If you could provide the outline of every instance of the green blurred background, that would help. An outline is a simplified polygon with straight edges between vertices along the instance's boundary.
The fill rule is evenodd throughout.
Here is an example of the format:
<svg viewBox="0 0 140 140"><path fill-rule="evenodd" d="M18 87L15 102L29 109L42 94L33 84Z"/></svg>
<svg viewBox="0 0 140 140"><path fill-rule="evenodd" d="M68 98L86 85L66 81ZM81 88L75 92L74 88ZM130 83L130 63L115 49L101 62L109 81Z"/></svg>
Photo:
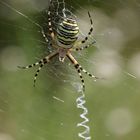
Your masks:
<svg viewBox="0 0 140 140"><path fill-rule="evenodd" d="M34 62L43 56L47 55L47 50L45 44L41 43L42 39L38 30L40 30L23 17L0 2L0 140L66 140L78 140L78 132L80 132L84 129L75 127L81 120L79 116L81 112L76 106L76 100L79 95L78 90L80 87L80 80L72 65L69 65L69 61L62 65L57 59L54 60L43 69L39 74L35 89L33 86L33 77L36 69L35 68L28 70L21 70L17 68L17 65L26 65ZM95 81L86 75L83 75L85 80L86 88L86 106L89 112L88 117L90 121L88 124L90 126L91 134L93 140L140 140L140 52L140 0L92 0L86 1L82 0L72 1L72 0L65 2L72 6L71 9L77 17L81 31L85 36L90 26L87 11L90 11L94 24L94 29L93 38L96 39L96 47L92 47L79 53L74 53L74 55L81 65L89 71L100 77L105 79ZM32 18L36 22L41 16L41 11L48 6L48 0L43 0L39 1L35 0L6 0L4 1L16 9Z"/></svg>

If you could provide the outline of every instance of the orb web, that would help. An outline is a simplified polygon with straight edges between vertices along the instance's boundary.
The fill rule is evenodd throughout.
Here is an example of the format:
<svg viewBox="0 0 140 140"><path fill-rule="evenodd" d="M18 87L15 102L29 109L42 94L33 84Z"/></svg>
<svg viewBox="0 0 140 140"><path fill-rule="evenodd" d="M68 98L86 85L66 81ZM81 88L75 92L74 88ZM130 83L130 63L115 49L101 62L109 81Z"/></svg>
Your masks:
<svg viewBox="0 0 140 140"><path fill-rule="evenodd" d="M87 11L90 11L93 21L94 31L88 43L95 39L96 41L96 45L81 52L75 53L73 54L80 64L89 71L94 73L99 77L104 78L104 80L97 80L96 82L83 74L86 86L85 99L89 110L88 113L90 129L91 139L127 139L127 135L132 139L136 139L140 138L138 128L140 112L138 108L139 104L139 74L139 55L140 22L139 14L140 4L138 0L133 1L129 0L121 1L123 0L108 1L108 2L99 0L79 1L62 1L54 0L52 6L54 10L52 13L54 15L53 20L53 28L56 30L59 18L63 18L65 12L61 9L65 9L67 14L72 14L77 19L80 30L79 40L87 35L88 30L90 27L90 23L88 18ZM48 44L42 38L39 28L20 15L0 3L0 29L1 27L0 34L1 34L0 43L1 49L0 53L1 73L0 71L1 78L0 95L1 131L0 136L6 139L22 138L23 139L63 139L78 139L77 134L78 132L82 131L75 127L79 121L80 123L78 114L82 114L77 110L75 100L80 104L77 96L80 94L82 97L80 80L75 70L67 59L63 65L56 58L42 70L37 80L37 84L35 90L32 86L32 81L35 69L24 71L19 70L15 67L18 65L31 63L41 58L49 53ZM34 21L42 26L47 30L46 26L47 20L46 12L49 2L50 1L43 0L39 2L33 0L20 2L14 1L4 1ZM119 126L114 122L128 118L126 123L130 124L128 133L118 133ZM110 118L110 112L114 112L118 109L125 109L129 112L124 115L119 113L113 117ZM123 123L123 128L129 127Z"/></svg>

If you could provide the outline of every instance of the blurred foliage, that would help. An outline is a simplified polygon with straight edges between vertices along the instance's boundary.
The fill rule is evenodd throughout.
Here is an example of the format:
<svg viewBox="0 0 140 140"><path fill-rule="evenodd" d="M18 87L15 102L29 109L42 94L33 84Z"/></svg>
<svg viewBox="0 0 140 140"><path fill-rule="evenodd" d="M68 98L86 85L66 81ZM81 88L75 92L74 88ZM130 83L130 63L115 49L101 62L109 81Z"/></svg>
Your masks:
<svg viewBox="0 0 140 140"><path fill-rule="evenodd" d="M72 66L66 60L66 64L62 64L56 59L42 70L38 77L36 86L34 89L32 80L36 69L35 68L26 71L17 69L17 65L29 64L36 61L36 57L47 55L47 49L45 45L40 43L43 39L38 30L38 28L33 25L23 17L0 3L0 78L0 139L3 140L57 140L75 140L79 139L77 135L82 129L76 127L77 123L81 121L79 116L80 112L76 107L76 98L78 97L77 86L75 89L75 84L79 84L80 80ZM118 25L117 27L122 31L124 36L128 38L118 52L118 56L121 62L121 72L119 76L114 76L110 79L100 80L95 82L84 74L86 85L86 105L89 110L88 116L90 120L89 124L91 129L91 135L94 140L136 140L140 139L140 113L139 109L140 89L140 76L134 73L137 78L135 78L129 74L128 64L130 63L132 57L138 54L140 50L140 27L136 29L137 34L132 37L131 38L132 32L126 32L133 30L134 26L130 27L125 18L128 19L131 17L131 11L133 11L133 15L139 15L140 9L140 2L137 0L131 1L133 0L87 0L89 1L81 0L66 0L66 3L73 6L74 13L83 9L90 10L96 15L96 12L101 12L100 17L97 15L95 20L100 26L104 26L109 23L103 22L98 23L103 18L103 14L111 20L109 21L114 21L114 26ZM38 22L41 18L35 5L42 3L47 7L48 1L46 4L44 0L39 2L34 0L25 2L13 0L6 2ZM96 69L99 59L95 58L96 52L96 48L89 48L89 49L77 56L76 57L88 71ZM114 18L114 14L126 8L130 13L126 14L126 18L124 15L124 20L120 19L119 24ZM97 38L97 44L100 43L100 38L106 38L106 34L97 36L95 35ZM137 19L131 22L140 24L140 19L134 18ZM58 101L53 97L58 97L65 102ZM102 46L107 43L108 40L104 39ZM139 64L140 59L136 59L137 63L135 65ZM102 33L102 28L97 29ZM112 45L110 50L115 50ZM89 59L94 58L94 62ZM110 43L114 43L111 39ZM104 47L102 53L104 54ZM107 70L103 68L102 71ZM95 32L99 35L98 31Z"/></svg>

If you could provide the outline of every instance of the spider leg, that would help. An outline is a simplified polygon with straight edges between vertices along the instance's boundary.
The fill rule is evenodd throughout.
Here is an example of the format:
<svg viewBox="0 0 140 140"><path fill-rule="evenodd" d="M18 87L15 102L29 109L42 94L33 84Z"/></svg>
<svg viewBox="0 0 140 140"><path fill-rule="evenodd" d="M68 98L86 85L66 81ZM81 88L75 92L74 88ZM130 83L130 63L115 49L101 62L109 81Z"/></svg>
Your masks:
<svg viewBox="0 0 140 140"><path fill-rule="evenodd" d="M54 43L54 37L55 35L53 29L52 20L51 15L52 17L51 12L51 6L50 5L52 4L52 0L50 0L50 2L48 10L46 12L48 16L48 24L47 24L49 32L49 35L51 39L51 43L49 45L50 45L49 52L53 52L51 50L51 48L55 47L53 48L57 48L52 44L53 41ZM46 40L45 36L45 32L43 35L43 36L45 39Z"/></svg>
<svg viewBox="0 0 140 140"><path fill-rule="evenodd" d="M81 73L81 71L82 70L78 69L77 65L74 65L74 66L76 69L78 73L82 83L83 89L84 92L85 90L85 85L83 77Z"/></svg>
<svg viewBox="0 0 140 140"><path fill-rule="evenodd" d="M47 43L48 43L48 40L42 27L41 26L41 31L42 35Z"/></svg>
<svg viewBox="0 0 140 140"><path fill-rule="evenodd" d="M35 87L36 80L39 73L43 66L47 63L54 57L57 55L58 55L58 50L54 52L53 52L47 56L40 60L40 61L30 65L24 67L18 66L19 68L26 69L39 65L39 67L35 74L34 79L34 85Z"/></svg>
<svg viewBox="0 0 140 140"><path fill-rule="evenodd" d="M93 41L93 42L87 45L82 47L77 47L73 49L76 51L80 51L84 49L88 48L97 42L95 41Z"/></svg>
<svg viewBox="0 0 140 140"><path fill-rule="evenodd" d="M34 88L35 86L36 80L39 73L42 68L45 64L49 62L48 60L47 62L47 59L43 61L40 65L34 76Z"/></svg>
<svg viewBox="0 0 140 140"><path fill-rule="evenodd" d="M52 26L52 22L51 13L51 9L49 5L49 8L47 12L48 18L48 27L50 34L51 38L54 39L54 34ZM50 0L50 4L51 6L52 1L53 0Z"/></svg>
<svg viewBox="0 0 140 140"><path fill-rule="evenodd" d="M83 69L81 65L79 65L79 69L89 76L96 79L100 79L101 78L97 77L94 75L88 72L84 69Z"/></svg>
<svg viewBox="0 0 140 140"><path fill-rule="evenodd" d="M45 61L49 62L50 59L58 54L58 50L56 51L55 51L50 54L39 61L35 63L31 64L27 66L18 66L18 68L25 69L31 68L43 63L47 62Z"/></svg>
<svg viewBox="0 0 140 140"><path fill-rule="evenodd" d="M27 66L18 66L18 68L25 69L31 68L36 66L42 63L43 62L42 58L39 62L34 63Z"/></svg>
<svg viewBox="0 0 140 140"><path fill-rule="evenodd" d="M90 14L88 11L89 20L90 18L91 27L88 33L88 35L83 39L85 40L80 41L78 44L78 46L80 46L80 45L85 43L89 38L89 37L93 31L93 22ZM86 48L88 48L94 44L96 43L95 39L92 43L82 47L78 47L74 48L75 51L80 51Z"/></svg>
<svg viewBox="0 0 140 140"><path fill-rule="evenodd" d="M83 76L82 78L81 71L82 71L89 76L96 79L101 79L92 74L88 72L84 69L83 69L81 65L79 65L79 64L71 54L70 52L66 54L68 55L67 56L69 59L74 65L74 66L76 69L80 77L81 81L83 85L83 90L85 90L85 86Z"/></svg>
<svg viewBox="0 0 140 140"><path fill-rule="evenodd" d="M83 89L84 92L85 90L85 85L84 80L82 76L80 68L78 63L75 59L71 54L72 53L67 53L67 56L69 59L74 65L74 66L78 73L82 83Z"/></svg>
<svg viewBox="0 0 140 140"><path fill-rule="evenodd" d="M88 33L88 35L84 38L85 39L81 41L80 44L82 44L86 42L89 38L89 37L93 31L93 22L90 14L88 10L88 14L90 21L91 27Z"/></svg>

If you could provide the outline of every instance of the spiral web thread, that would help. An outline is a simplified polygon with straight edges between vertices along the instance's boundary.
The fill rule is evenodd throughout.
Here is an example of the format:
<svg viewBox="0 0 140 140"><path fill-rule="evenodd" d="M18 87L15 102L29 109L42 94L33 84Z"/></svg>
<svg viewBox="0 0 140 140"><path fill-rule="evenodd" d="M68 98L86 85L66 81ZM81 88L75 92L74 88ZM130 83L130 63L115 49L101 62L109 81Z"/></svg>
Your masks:
<svg viewBox="0 0 140 140"><path fill-rule="evenodd" d="M82 109L84 111L80 114L80 118L84 119L83 120L83 121L77 124L77 127L82 127L86 129L82 132L78 133L78 136L83 139L86 140L91 140L90 132L90 128L87 124L88 121L89 123L89 119L85 116L88 114L88 109L84 106L86 102L85 99L85 93L81 91L79 94L78 98L76 99L77 107L78 109Z"/></svg>

